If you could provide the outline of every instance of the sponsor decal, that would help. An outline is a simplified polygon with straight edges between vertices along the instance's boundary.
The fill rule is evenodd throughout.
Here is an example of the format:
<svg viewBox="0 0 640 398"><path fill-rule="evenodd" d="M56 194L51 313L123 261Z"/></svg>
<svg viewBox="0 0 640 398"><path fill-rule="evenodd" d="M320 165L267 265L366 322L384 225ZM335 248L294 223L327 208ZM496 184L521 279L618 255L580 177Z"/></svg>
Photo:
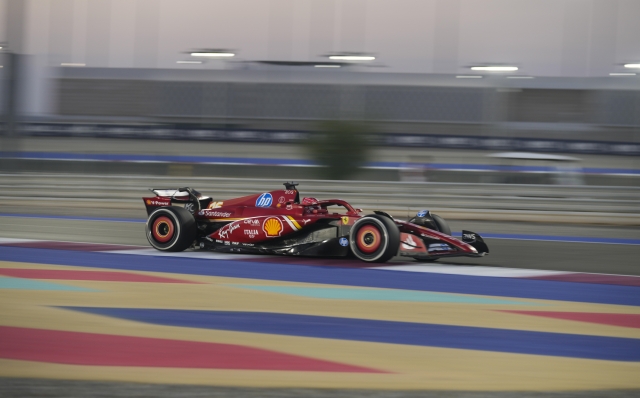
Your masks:
<svg viewBox="0 0 640 398"><path fill-rule="evenodd" d="M345 216L344 216L342 217L341 218L342 222L345 226L346 225L349 223L349 217Z"/></svg>
<svg viewBox="0 0 640 398"><path fill-rule="evenodd" d="M287 210L292 210L292 204L287 204L286 207Z"/></svg>
<svg viewBox="0 0 640 398"><path fill-rule="evenodd" d="M271 194L269 193L262 193L257 199L255 205L257 207L270 207L273 202L273 198Z"/></svg>
<svg viewBox="0 0 640 398"><path fill-rule="evenodd" d="M195 209L194 208L194 204L192 203L187 203L184 205L184 209L190 212L190 213L194 214Z"/></svg>
<svg viewBox="0 0 640 398"><path fill-rule="evenodd" d="M231 242L232 245L239 245L239 242Z"/></svg>
<svg viewBox="0 0 640 398"><path fill-rule="evenodd" d="M284 220L290 225L293 230L298 230L302 228L298 222L291 216L285 216Z"/></svg>
<svg viewBox="0 0 640 398"><path fill-rule="evenodd" d="M278 200L278 203L281 204L285 203L286 200L284 196L280 196Z"/></svg>
<svg viewBox="0 0 640 398"><path fill-rule="evenodd" d="M275 206L278 208L282 207L281 206L281 204L279 203Z"/></svg>
<svg viewBox="0 0 640 398"><path fill-rule="evenodd" d="M267 237L279 237L283 229L283 224L278 218L274 217L268 217L264 222L262 228L265 233Z"/></svg>
<svg viewBox="0 0 640 398"><path fill-rule="evenodd" d="M248 230L244 230L244 234L249 236L251 238L255 238L259 233L260 232L256 229L250 229Z"/></svg>
<svg viewBox="0 0 640 398"><path fill-rule="evenodd" d="M401 245L403 249L411 250L415 248L417 245L415 241L413 239L411 235L408 235L405 241L403 241Z"/></svg>
<svg viewBox="0 0 640 398"><path fill-rule="evenodd" d="M224 202L211 202L208 207L208 209L213 209L222 207Z"/></svg>
<svg viewBox="0 0 640 398"><path fill-rule="evenodd" d="M215 240L216 243L225 243L221 240Z"/></svg>
<svg viewBox="0 0 640 398"><path fill-rule="evenodd" d="M344 247L348 246L349 244L348 239L344 237L343 237L339 239L339 244Z"/></svg>
<svg viewBox="0 0 640 398"><path fill-rule="evenodd" d="M419 217L425 217L429 214L429 210L422 210L418 212L416 216Z"/></svg>
<svg viewBox="0 0 640 398"><path fill-rule="evenodd" d="M476 240L476 235L474 234L470 233L468 234L463 234L463 236L462 237L464 242L475 242Z"/></svg>
<svg viewBox="0 0 640 398"><path fill-rule="evenodd" d="M253 247L255 245L252 243L242 243L241 245L249 247Z"/></svg>
<svg viewBox="0 0 640 398"><path fill-rule="evenodd" d="M307 223L311 221L311 219L303 219L302 222L306 225Z"/></svg>
<svg viewBox="0 0 640 398"><path fill-rule="evenodd" d="M228 241L224 241L224 245L230 245L230 242Z"/></svg>
<svg viewBox="0 0 640 398"><path fill-rule="evenodd" d="M229 238L229 234L240 227L239 223L235 222L234 223L228 224L223 227L218 231L218 235L222 238L227 239Z"/></svg>
<svg viewBox="0 0 640 398"><path fill-rule="evenodd" d="M428 252L445 251L451 251L450 246L444 243L433 243L435 244L430 244L428 248Z"/></svg>
<svg viewBox="0 0 640 398"><path fill-rule="evenodd" d="M158 206L162 206L170 204L170 200L153 200L147 199L146 201L147 205Z"/></svg>
<svg viewBox="0 0 640 398"><path fill-rule="evenodd" d="M252 226L256 226L260 225L260 220L258 219L250 219L252 218L243 220L243 224Z"/></svg>
<svg viewBox="0 0 640 398"><path fill-rule="evenodd" d="M211 217L217 217L226 218L231 216L231 212L222 212L209 209L203 209L205 210L201 210L198 214L202 216Z"/></svg>

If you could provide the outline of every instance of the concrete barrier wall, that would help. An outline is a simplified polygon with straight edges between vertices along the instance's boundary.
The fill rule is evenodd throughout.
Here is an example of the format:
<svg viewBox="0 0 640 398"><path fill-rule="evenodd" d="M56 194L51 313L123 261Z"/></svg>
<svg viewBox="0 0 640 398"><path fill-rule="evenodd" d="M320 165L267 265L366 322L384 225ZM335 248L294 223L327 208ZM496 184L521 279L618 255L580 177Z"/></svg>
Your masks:
<svg viewBox="0 0 640 398"><path fill-rule="evenodd" d="M350 181L301 180L299 187L302 196L316 197L320 199L341 198L368 212L381 209L399 217L409 217L422 209L428 209L452 219L583 223L621 225L640 225L640 187L615 187L528 185L434 183ZM4 187L0 203L69 203L81 203L85 206L113 206L125 209L142 208L141 197L151 195L147 188L175 188L189 186L217 200L222 200L262 192L281 189L283 181L279 180L241 178L206 178L184 177L132 176L36 174L2 174L0 178L0 185Z"/></svg>

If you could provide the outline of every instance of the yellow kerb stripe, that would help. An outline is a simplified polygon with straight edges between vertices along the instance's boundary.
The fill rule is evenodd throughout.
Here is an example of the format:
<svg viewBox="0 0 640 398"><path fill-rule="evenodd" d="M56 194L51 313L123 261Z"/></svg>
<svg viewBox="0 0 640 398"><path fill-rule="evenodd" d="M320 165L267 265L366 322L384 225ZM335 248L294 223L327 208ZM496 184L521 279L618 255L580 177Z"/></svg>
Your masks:
<svg viewBox="0 0 640 398"><path fill-rule="evenodd" d="M287 216L288 219L292 221L292 222L296 227L296 228L300 229L302 228L292 216Z"/></svg>

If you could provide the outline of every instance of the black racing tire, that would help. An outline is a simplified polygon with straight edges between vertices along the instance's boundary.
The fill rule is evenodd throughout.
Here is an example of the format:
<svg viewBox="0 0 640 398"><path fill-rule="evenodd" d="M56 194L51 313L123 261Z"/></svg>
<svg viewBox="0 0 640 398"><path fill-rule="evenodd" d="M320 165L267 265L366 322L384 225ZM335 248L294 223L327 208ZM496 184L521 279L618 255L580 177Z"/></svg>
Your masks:
<svg viewBox="0 0 640 398"><path fill-rule="evenodd" d="M436 214L431 214L432 218L436 224L438 228L438 231L448 235L451 236L451 230L447 222L441 217Z"/></svg>
<svg viewBox="0 0 640 398"><path fill-rule="evenodd" d="M451 230L447 222L441 217L436 214L430 213L428 218L417 217L417 216L410 219L409 222L425 227L429 229L435 230L451 236Z"/></svg>
<svg viewBox="0 0 640 398"><path fill-rule="evenodd" d="M388 217L379 215L368 215L357 220L353 225L350 232L350 248L353 255L359 259L366 262L385 262L392 258L397 254L400 243L400 232L394 221Z"/></svg>
<svg viewBox="0 0 640 398"><path fill-rule="evenodd" d="M162 251L176 252L183 251L191 246L195 239L197 229L195 220L193 216L189 211L179 207L170 206L160 208L151 213L145 226L147 239L151 245L156 249Z"/></svg>
<svg viewBox="0 0 640 398"><path fill-rule="evenodd" d="M451 236L451 231L450 227L446 221L441 217L436 214L431 213L431 217L436 225L438 231ZM430 262L434 262L438 260L438 258L432 258L428 259L422 258L413 258L418 262L423 262L427 263Z"/></svg>

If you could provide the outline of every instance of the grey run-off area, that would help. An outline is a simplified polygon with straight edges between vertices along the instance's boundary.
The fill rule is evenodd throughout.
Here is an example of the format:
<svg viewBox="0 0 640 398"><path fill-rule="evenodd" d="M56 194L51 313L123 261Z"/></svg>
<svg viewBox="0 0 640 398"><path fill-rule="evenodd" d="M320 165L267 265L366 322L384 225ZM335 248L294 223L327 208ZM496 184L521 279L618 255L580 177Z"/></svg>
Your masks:
<svg viewBox="0 0 640 398"><path fill-rule="evenodd" d="M221 398L233 397L260 398L298 398L302 397L313 398L341 397L366 398L506 398L571 398L575 397L588 398L604 397L617 398L628 398L637 397L638 390L615 390L550 392L496 391L399 391L319 389L285 388L246 388L218 387L112 382L78 381L38 379L0 379L0 397L47 398L82 398L86 397L105 398L118 398L122 397L133 398L194 397Z"/></svg>

